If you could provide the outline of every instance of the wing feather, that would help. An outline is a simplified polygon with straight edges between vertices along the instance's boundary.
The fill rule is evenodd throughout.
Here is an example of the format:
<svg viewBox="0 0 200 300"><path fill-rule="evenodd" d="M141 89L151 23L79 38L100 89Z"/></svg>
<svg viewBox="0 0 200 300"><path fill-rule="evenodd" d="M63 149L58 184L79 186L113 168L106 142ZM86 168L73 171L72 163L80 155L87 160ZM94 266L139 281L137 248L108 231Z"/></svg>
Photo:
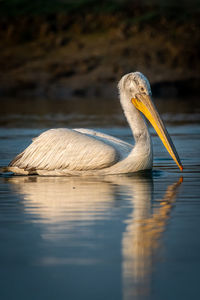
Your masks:
<svg viewBox="0 0 200 300"><path fill-rule="evenodd" d="M118 157L119 155L121 159L125 158L133 149L133 145L122 140L107 134L97 131L91 129L79 128L77 129L73 129L75 130L82 133L95 138L96 139L102 141L108 145L110 145L115 148L118 152Z"/></svg>
<svg viewBox="0 0 200 300"><path fill-rule="evenodd" d="M117 162L119 157L117 150L113 146L106 143L104 141L77 131L69 129L53 129L46 131L36 138L33 139L33 141L23 152L16 156L9 166L27 170L55 170L59 169L78 170L90 170L106 168Z"/></svg>

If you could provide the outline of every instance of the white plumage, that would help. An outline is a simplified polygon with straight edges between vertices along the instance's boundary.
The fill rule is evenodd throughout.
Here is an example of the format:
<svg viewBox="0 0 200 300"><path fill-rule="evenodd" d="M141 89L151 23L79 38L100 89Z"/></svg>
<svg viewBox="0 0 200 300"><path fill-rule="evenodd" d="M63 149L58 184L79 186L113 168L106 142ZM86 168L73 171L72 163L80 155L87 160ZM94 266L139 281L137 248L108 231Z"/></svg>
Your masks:
<svg viewBox="0 0 200 300"><path fill-rule="evenodd" d="M145 122L137 106L133 104L133 99L142 102L141 97L145 96L149 98L151 94L151 89L148 81L140 72L134 72L123 76L119 83L119 91L121 104L127 119L132 130L135 141L135 146L113 137L97 131L86 129L53 129L46 131L36 138L33 141L25 150L14 158L9 165L8 170L18 174L25 174L54 175L52 176L61 175L65 176L74 175L97 175L116 174L134 172L147 169L151 169L153 160L151 138ZM168 141L172 147L174 153L175 149L168 135L167 137ZM175 156L179 162L178 154L175 151ZM144 97L144 102L147 100Z"/></svg>

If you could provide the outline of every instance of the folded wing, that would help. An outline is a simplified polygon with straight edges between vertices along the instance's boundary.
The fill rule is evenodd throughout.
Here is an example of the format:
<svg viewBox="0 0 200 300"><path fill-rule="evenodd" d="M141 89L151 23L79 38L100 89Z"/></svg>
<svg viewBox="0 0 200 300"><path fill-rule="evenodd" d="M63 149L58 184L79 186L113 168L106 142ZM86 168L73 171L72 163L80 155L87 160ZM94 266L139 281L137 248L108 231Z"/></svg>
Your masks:
<svg viewBox="0 0 200 300"><path fill-rule="evenodd" d="M33 141L23 152L16 156L9 166L25 170L64 170L64 169L81 171L82 170L90 170L106 168L116 163L119 159L119 154L116 149L116 148L100 139L96 139L95 136L85 134L75 130L67 129L52 129L47 131L46 131L36 138Z"/></svg>

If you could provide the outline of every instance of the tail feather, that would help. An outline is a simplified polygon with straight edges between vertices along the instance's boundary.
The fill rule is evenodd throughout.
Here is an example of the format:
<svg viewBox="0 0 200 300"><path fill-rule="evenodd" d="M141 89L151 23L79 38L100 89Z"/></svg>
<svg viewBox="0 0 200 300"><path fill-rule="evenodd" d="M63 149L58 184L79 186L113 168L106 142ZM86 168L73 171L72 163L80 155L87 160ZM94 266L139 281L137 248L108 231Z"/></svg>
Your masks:
<svg viewBox="0 0 200 300"><path fill-rule="evenodd" d="M12 167L8 166L6 167L2 166L4 167L0 167L0 174L11 173L9 172L19 175L27 175L32 174L34 173L23 169L21 169L17 167Z"/></svg>
<svg viewBox="0 0 200 300"><path fill-rule="evenodd" d="M10 172L9 169L10 168L6 166L2 166L1 168L0 166L0 174L3 173Z"/></svg>

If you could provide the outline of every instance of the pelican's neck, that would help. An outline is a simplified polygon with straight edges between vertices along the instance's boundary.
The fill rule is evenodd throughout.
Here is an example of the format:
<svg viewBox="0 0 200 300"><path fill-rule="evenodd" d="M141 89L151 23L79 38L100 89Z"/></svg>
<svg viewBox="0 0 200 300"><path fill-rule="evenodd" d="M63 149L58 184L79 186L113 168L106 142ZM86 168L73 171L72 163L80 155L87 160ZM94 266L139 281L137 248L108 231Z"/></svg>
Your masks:
<svg viewBox="0 0 200 300"><path fill-rule="evenodd" d="M132 150L127 159L128 165L128 171L137 171L142 170L151 169L153 164L153 150L151 138L147 125L141 114L135 107L127 96L128 95L120 93L120 98L121 104L128 122L132 131L135 141L135 145Z"/></svg>
<svg viewBox="0 0 200 300"><path fill-rule="evenodd" d="M142 140L145 140L146 143L149 143L149 147L151 143L151 140L148 128L145 121L140 113L131 102L130 100L125 93L121 93L120 95L120 99L123 110L133 134L134 138L136 143Z"/></svg>

